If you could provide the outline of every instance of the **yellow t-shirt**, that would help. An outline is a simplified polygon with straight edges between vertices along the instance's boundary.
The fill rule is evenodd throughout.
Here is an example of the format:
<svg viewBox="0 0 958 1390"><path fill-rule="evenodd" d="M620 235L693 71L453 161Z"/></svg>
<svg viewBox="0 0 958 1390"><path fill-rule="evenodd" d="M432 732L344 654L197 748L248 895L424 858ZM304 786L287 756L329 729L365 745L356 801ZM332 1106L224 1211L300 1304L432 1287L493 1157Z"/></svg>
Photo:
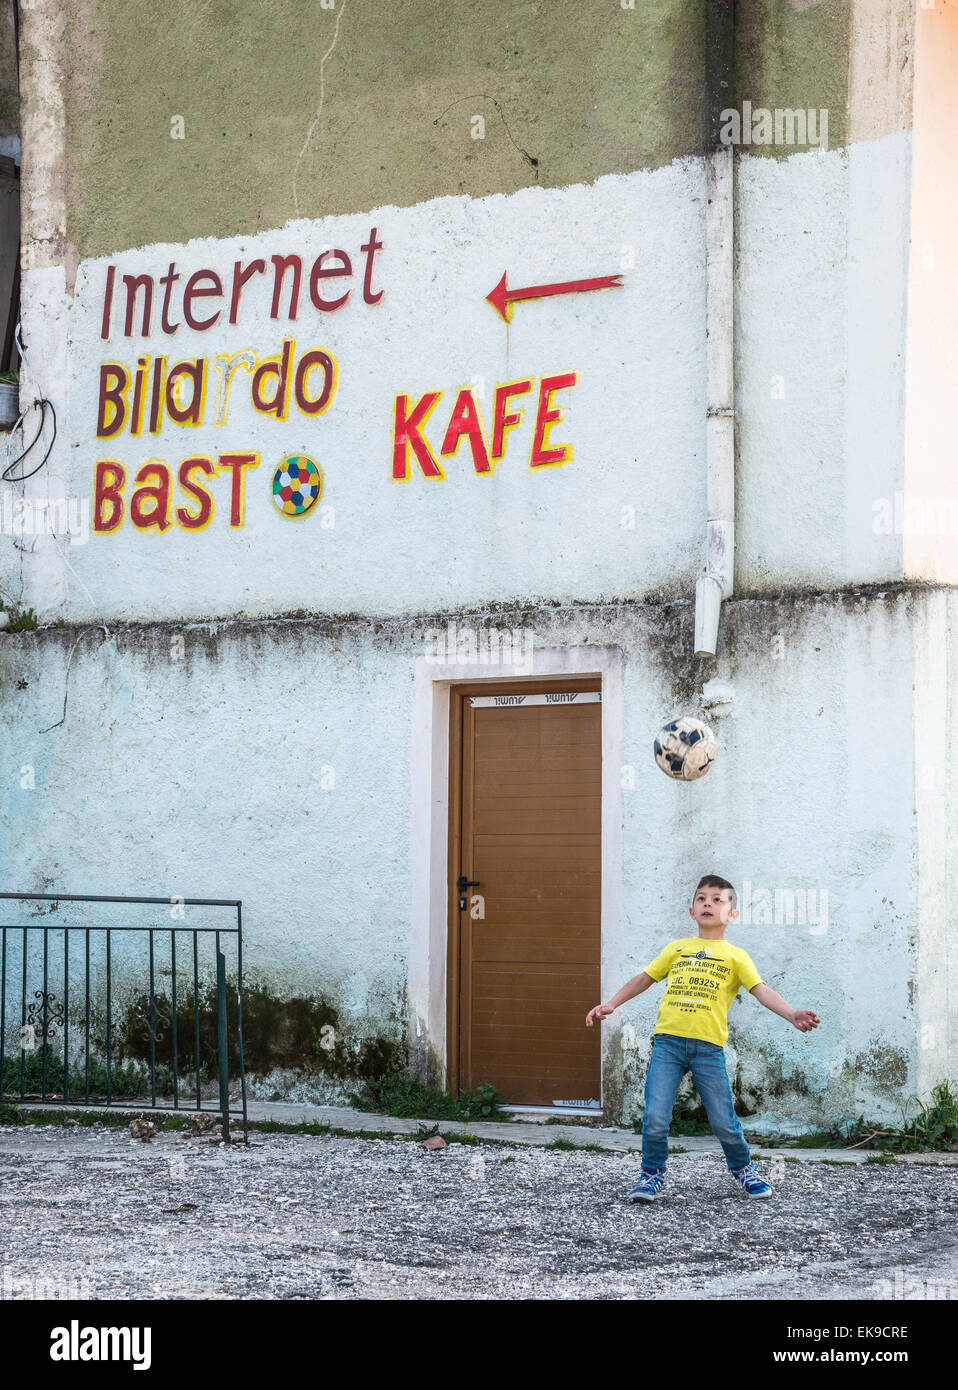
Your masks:
<svg viewBox="0 0 958 1390"><path fill-rule="evenodd" d="M723 1047L728 1038L727 1009L741 987L750 990L763 980L747 952L721 939L711 940L699 937L687 937L670 942L644 970L657 982L667 976L667 986L661 1002L654 1031L703 1040Z"/></svg>

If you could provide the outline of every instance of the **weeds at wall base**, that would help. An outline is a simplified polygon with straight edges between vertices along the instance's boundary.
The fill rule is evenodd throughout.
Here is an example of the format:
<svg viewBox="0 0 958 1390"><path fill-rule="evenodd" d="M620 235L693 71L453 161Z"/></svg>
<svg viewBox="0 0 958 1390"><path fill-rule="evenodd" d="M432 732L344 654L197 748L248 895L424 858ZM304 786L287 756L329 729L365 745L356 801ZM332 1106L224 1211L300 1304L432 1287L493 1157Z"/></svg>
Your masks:
<svg viewBox="0 0 958 1390"><path fill-rule="evenodd" d="M766 1149L796 1148L800 1149L857 1148L868 1151L888 1151L905 1153L920 1151L958 1152L958 1098L949 1081L945 1080L934 1086L927 1101L912 1096L902 1107L900 1124L896 1127L877 1122L867 1122L863 1115L854 1120L836 1121L832 1126L794 1137L757 1135L746 1132L747 1143ZM695 1093L688 1092L678 1095L669 1134L679 1137L708 1135L712 1131L703 1109L689 1111L688 1106ZM642 1134L642 1118L633 1116L632 1127L634 1133Z"/></svg>
<svg viewBox="0 0 958 1390"><path fill-rule="evenodd" d="M51 1126L77 1128L129 1128L130 1122L136 1112L129 1108L123 1112L106 1110L94 1112L65 1109L48 1110L28 1108L21 1110L15 1106L5 1105L0 1108L0 1126L29 1126L44 1127ZM172 1115L164 1115L160 1112L148 1110L156 1131L181 1131L190 1128L192 1114L203 1112L187 1111Z"/></svg>
<svg viewBox="0 0 958 1390"><path fill-rule="evenodd" d="M861 1115L857 1120L834 1125L830 1128L803 1135L792 1141L795 1147L804 1148L854 1147L870 1150L904 1153L918 1151L958 1152L958 1098L947 1079L934 1086L928 1102L913 1096L902 1108L900 1126L894 1127L875 1122L869 1123Z"/></svg>
<svg viewBox="0 0 958 1390"><path fill-rule="evenodd" d="M363 1081L359 1089L349 1094L351 1103L361 1111L379 1113L401 1118L466 1121L506 1121L511 1117L502 1109L504 1098L494 1086L484 1083L473 1090L446 1091L430 1088L417 1077L409 1077L402 1073L390 1073Z"/></svg>

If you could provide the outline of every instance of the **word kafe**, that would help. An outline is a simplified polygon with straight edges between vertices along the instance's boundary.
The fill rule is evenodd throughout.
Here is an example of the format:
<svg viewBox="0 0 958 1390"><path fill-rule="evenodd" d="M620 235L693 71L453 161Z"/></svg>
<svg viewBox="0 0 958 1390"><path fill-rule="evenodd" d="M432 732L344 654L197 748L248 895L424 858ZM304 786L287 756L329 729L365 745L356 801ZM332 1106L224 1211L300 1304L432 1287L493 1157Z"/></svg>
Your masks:
<svg viewBox="0 0 958 1390"><path fill-rule="evenodd" d="M126 519L139 531L205 530L216 513L214 481L226 475L222 512L230 527L244 526L247 471L260 468L260 451L250 447L215 448L208 452L183 450L184 457L171 463L151 455L130 466L115 454L122 436L135 441L158 435L167 427L225 426L238 379L248 390L250 407L262 417L285 423L294 409L306 420L318 420L334 402L339 376L337 357L323 345L298 348L294 336L283 335L282 346L262 356L252 348L175 359L162 345L183 327L200 335L241 321L244 287L264 284L270 321L298 322L301 311L322 316L351 311L351 305L378 306L383 299L379 257L384 245L374 226L355 257L339 247L325 250L310 263L295 253L235 261L226 273L206 267L185 275L171 261L164 274L118 274L115 265L107 266L100 321L101 340L157 338L159 351L141 351L135 360L114 357L100 363L96 424L97 441L110 441L111 456L97 458L94 476L93 533L114 533ZM529 468L562 464L572 458L572 446L549 441L549 431L563 418L556 396L577 383L574 371L510 381L494 388L490 431L484 427L475 393L468 386L449 393L450 406L436 413L443 390L429 390L416 399L397 393L391 411L392 451L383 473L395 481L445 478L440 460L455 455L463 443L475 474L491 474L527 407L533 423ZM306 454L286 455L280 440L269 473L277 515L297 518L309 511L324 487L320 464ZM434 429L429 422L434 412L445 421Z"/></svg>

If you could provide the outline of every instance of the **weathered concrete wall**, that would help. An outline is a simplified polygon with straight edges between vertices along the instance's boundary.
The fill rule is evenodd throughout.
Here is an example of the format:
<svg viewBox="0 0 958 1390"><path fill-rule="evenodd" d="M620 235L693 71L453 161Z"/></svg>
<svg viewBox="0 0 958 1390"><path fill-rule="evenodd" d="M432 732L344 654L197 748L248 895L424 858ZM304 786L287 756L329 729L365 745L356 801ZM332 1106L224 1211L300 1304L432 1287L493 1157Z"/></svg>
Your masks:
<svg viewBox="0 0 958 1390"><path fill-rule="evenodd" d="M69 374L60 462L28 486L28 495L76 497L89 518L97 461L115 460L126 470L122 524L64 552L42 541L22 561L27 602L48 619L256 616L303 611L382 614L422 611L432 603L439 574L450 606L549 599L588 602L688 595L702 561L704 503L704 168L694 160L592 184L479 199L458 198L294 224L284 232L151 247L81 264L66 320L42 270L50 353L66 355ZM892 519L903 481L903 379L909 155L906 136L891 135L848 151L743 160L740 168L737 362L739 414L737 588L742 593L831 587L901 578L903 537ZM160 355L173 362L206 361L205 403L196 428L169 423L97 439L100 363L116 362L131 380L142 362L148 399ZM258 456L245 478L245 524L231 525L228 470L210 484L217 511L199 532L177 524L175 508L193 500L175 485L158 526L137 529L128 518L135 471L158 457L175 473L184 458L240 451ZM336 383L324 412L278 420L250 404L250 369L237 369L222 413L228 356L246 351L258 363L280 351L294 340L292 372L307 351L321 349L336 361ZM530 381L501 459L480 476L466 440L448 457L439 452L458 390L470 386L490 450L497 385ZM512 285L571 279L589 269L622 273L621 288L518 305L508 326L485 300L506 267ZM392 482L395 399L405 393L411 410L428 391L442 393L423 430L446 477L427 478L409 450L409 482ZM283 456L302 451L324 469L323 506L293 523L275 511L269 484ZM563 413L548 442L569 444L569 457L558 466L530 468L539 380L567 373L576 380L549 402ZM342 247L356 269L339 287L351 297L335 314L316 310L304 284L318 255ZM185 327L178 305L188 278L205 270L218 276L224 292L201 306L217 323L203 332ZM276 303L271 255L299 255L304 277L296 320L288 318L289 276ZM142 292L127 327L124 276L152 276L153 310L145 333ZM229 323L233 267L266 264L247 284ZM179 279L169 310L176 335L161 330L163 278L172 264ZM362 253L374 226L380 242L364 298ZM100 331L109 293L108 340Z"/></svg>
<svg viewBox="0 0 958 1390"><path fill-rule="evenodd" d="M4 851L8 881L24 888L244 898L248 979L258 989L255 1069L289 1060L281 1043L291 1027L328 1022L366 1059L402 1055L411 1006L405 995L410 951L410 668L431 623L301 622L119 629L114 640L65 628L5 638L2 644ZM708 712L721 742L720 758L703 783L679 785L663 777L652 760L649 731L677 709L696 709L699 684L689 653L689 605L502 613L494 626L529 625L539 647L598 643L620 647L625 657L622 920L612 925L604 950L619 974L602 982L607 995L685 927L688 892L703 870L727 874L743 894L743 919L728 936L750 952L768 982L798 1007L815 1007L824 1021L819 1032L802 1036L748 999L732 1008L730 1049L742 1103L759 1114L822 1121L847 1110L889 1116L930 1072L920 1058L920 1024L930 1009L946 1017L951 1002L940 960L954 948L939 940L933 999L926 1008L917 980L916 770L911 741L915 630L941 641L945 616L934 596L903 590L845 598L732 602L727 608L723 655L711 672L735 691L734 702ZM606 1040L606 1105L627 1117L636 1106L656 1001L646 998L622 1012ZM940 1034L933 1061L942 1076L955 1066L954 1040ZM954 901L953 862L942 877ZM333 1094L341 1078L327 1076L322 1094ZM69 662L67 715L60 717Z"/></svg>
<svg viewBox="0 0 958 1390"><path fill-rule="evenodd" d="M385 8L357 0L309 11L251 3L225 17L217 8L176 2L152 14L134 14L117 0L76 0L69 10L69 46L77 60L69 87L71 238L83 257L153 242L254 231L298 215L314 217L392 204L407 206L446 194L484 195L532 186L559 187L610 173L653 168L702 148L705 0L558 0L502 6L449 0L439 23L432 0L397 0ZM908 5L901 0L822 0L740 0L731 106L749 99L754 107L828 109L831 148L856 139L860 118L883 134L908 124L907 112L886 117L884 98L869 81L867 118L855 110L863 71L900 82L900 66L884 64L888 33L907 35ZM183 117L185 140L171 140L171 121ZM787 151L770 144L759 153L780 159ZM474 138L476 116L485 120L483 139ZM154 81L159 53L166 80Z"/></svg>
<svg viewBox="0 0 958 1390"><path fill-rule="evenodd" d="M909 393L931 340L916 332L907 237L924 224L914 165L933 102L912 134L914 8L905 0L742 0L730 107L828 113L820 151L775 141L739 150L736 184L737 597L724 612L719 663L692 669L690 595L705 552L704 3L445 5L439 28L432 0L313 7L307 33L295 8L194 6L135 16L115 0L23 0L24 321L36 382L56 403L60 433L46 470L25 486L28 499L91 499L94 465L252 452L242 524L231 524L229 472L210 479L216 507L206 527L130 526L128 482L123 526L91 537L66 517L51 535L2 536L1 596L70 626L1 640L8 882L24 887L243 896L248 908L252 1064L265 1074L300 1056L332 1096L351 1074L402 1059L420 1000L410 999L412 669L431 627L475 610L532 629L539 647L607 646L625 654L621 744L636 781L623 791L621 913L602 949L618 971L637 971L682 924L690 885L708 867L740 884L750 917L734 932L776 989L821 1013L824 1028L803 1038L747 1000L733 1010L730 1052L743 1108L815 1123L847 1110L892 1118L909 1093L955 1071L955 961L946 926L955 903L954 784L927 783L928 748L953 720L945 654L952 597L899 582L953 574L937 540L910 567L895 502L929 481L907 470L906 434L932 396ZM436 456L459 388L472 388L488 441L496 384L573 372L552 437L573 447L560 465L530 468L535 406L527 404L495 469L477 470L465 439L432 479L413 460L402 488L391 480L395 397L443 393L426 430ZM99 367L209 357L202 423L96 437ZM329 409L278 421L252 409L244 366L218 425L216 354L275 354L288 337L337 359ZM230 270L277 253L303 256L302 309L290 323L266 276L251 276L233 325L221 300L194 303L216 327L161 331L161 275ZM665 716L698 707L703 673L733 684L736 701L713 711L723 755L702 785L673 786L653 767L648 741ZM606 1038L605 1101L625 1117L638 1105L650 1000ZM323 507L290 521L271 502L272 469L290 452L315 456L324 471ZM510 287L621 272L618 289L519 303L508 326L484 300L505 269ZM320 250L348 251L350 300L332 313L309 304L306 279ZM154 277L152 331L124 333L122 274ZM361 246L374 226L383 243L364 291ZM100 326L109 267L117 289L105 337ZM315 1038L328 1025L347 1040L332 1057ZM818 919L789 923L790 893Z"/></svg>
<svg viewBox="0 0 958 1390"><path fill-rule="evenodd" d="M119 531L65 551L44 535L2 557L0 588L50 621L322 613L412 614L430 605L437 572L450 606L549 599L582 602L688 595L704 551L704 230L702 5L508 7L455 6L439 36L425 0L373 14L356 0L334 11L317 8L308 44L292 14L269 12L269 40L290 62L239 82L261 14L249 7L228 26L202 7L155 36L177 55L186 139L170 139L170 91L153 88L138 70L151 46L124 42L131 19L116 3L74 5L67 25L47 0L30 0L24 21L32 159L27 161L24 315L40 388L56 398L60 436L45 472L27 487L30 497L75 497L89 509L96 459L118 458L131 474L145 461L255 449L245 528L229 531L224 514L228 474L218 475L218 514L204 533ZM852 6L762 1L742 4L731 106L828 112L827 148L802 152L786 142L740 147L737 183L736 384L738 417L736 590L741 593L815 590L903 577L905 341L912 150L911 17L900 0ZM463 440L442 481L423 479L415 461L407 488L388 485L395 396L443 392L427 430L437 453L457 389L471 384L488 437L495 384L569 370L578 381L557 398L572 457L560 467L527 470L534 415L529 399L502 461L478 478ZM556 154L516 175L508 155L463 130L461 158L427 158L415 142L417 104L482 90L474 68L517 85ZM96 440L98 366L108 360L154 366L157 353L173 361L209 357L203 423ZM337 359L337 388L323 416L276 421L250 408L248 370L233 376L226 424L217 425L217 354L277 352L288 335ZM268 191L283 162L272 155L265 177L242 178L236 131L273 151L288 139L297 68L340 29L324 71L322 120L297 169L304 193L298 209ZM231 267L275 254L301 254L305 281L316 253L344 247L353 265L346 305L333 313L313 309L304 282L297 319L272 314L270 277L254 273L229 324ZM319 533L318 514L291 525L273 512L268 477L284 454L308 451L324 468L328 529ZM160 332L162 277L175 261L178 302L190 273L211 268L225 283L224 301L195 301L220 317L213 329ZM506 267L510 285L620 271L622 288L519 304L508 327L484 299ZM153 276L155 303L149 335L124 335L124 274ZM370 284L383 299L363 303L361 243L374 225L383 243ZM117 286L106 339L99 330L110 266ZM948 536L932 537L926 578L940 573ZM471 36L451 67L447 34ZM212 121L212 100L235 117Z"/></svg>
<svg viewBox="0 0 958 1390"><path fill-rule="evenodd" d="M947 982L948 998L945 1008L935 1021L943 1027L948 1059L955 1057L958 1048L958 962L955 958L953 923L958 915L958 792L958 780L948 775L946 768L936 764L935 785L940 789L943 806L944 832L942 842L946 871L946 880L942 912L947 946L944 974ZM949 744L946 767L954 768L958 754L958 606L954 593L949 593L944 646L947 654L945 685ZM947 1071L947 1064L941 1064L935 1070Z"/></svg>
<svg viewBox="0 0 958 1390"><path fill-rule="evenodd" d="M556 0L500 6L455 1L445 4L440 25L430 0L402 0L383 9L359 0L313 7L304 27L302 11L257 3L224 17L213 7L172 3L161 13L134 15L116 0L77 0L69 9L69 47L74 56L68 93L71 237L81 257L157 241L250 232L296 217L365 210L388 203L406 206L445 194L484 195L532 186L558 187L613 173L655 167L702 148L705 1ZM910 127L910 107L887 96L911 77L906 59L913 15L907 0L740 0L730 106L828 110L830 148ZM784 158L790 151L773 143L754 151L762 157ZM174 118L183 117L185 140L170 140ZM164 83L155 84L156 55L163 54ZM482 139L475 138L475 117L486 121Z"/></svg>
<svg viewBox="0 0 958 1390"><path fill-rule="evenodd" d="M27 492L90 502L95 458L115 455L132 471L152 455L170 462L238 447L260 450L262 476L289 450L312 450L328 473L325 499L338 522L315 543L315 517L293 528L273 514L265 478L252 473L247 531L222 535L222 514L206 534L114 535L68 555L43 535L19 552L5 545L0 587L50 620L258 615L300 611L398 613L427 607L432 574L441 566L451 605L550 598L584 601L687 595L702 555L704 237L702 5L509 7L456 6L440 36L425 0L373 14L360 3L315 11L308 43L299 17L269 10L268 41L288 59L245 83L235 77L262 47L264 15L252 6L226 26L214 11L194 8L156 34L194 106L185 140L171 139L168 88L155 89L136 67L154 48L125 41L131 20L117 3L75 4L66 17L44 0L24 6L25 117L31 136L25 170L24 316L40 388L56 399L60 435L47 468ZM771 592L900 579L906 572L902 525L907 257L912 161L912 15L903 0L847 6L750 0L740 6L731 106L828 112L827 149L803 152L787 142L741 147L737 183L738 592ZM463 441L445 480L386 486L395 394L443 390L430 428L441 436L454 389L471 382L488 432L494 383L571 369L578 385L560 398L574 459L532 478L515 475L533 428L530 408L493 476L475 479ZM351 304L333 314L302 307L295 323L272 317L265 276L246 284L237 324L160 334L160 277L175 260L181 294L189 272L213 267L227 284L233 261L278 253L312 253L342 245L354 262ZM427 159L414 143L415 101L449 96L479 70L520 86L541 130L563 152L516 177L507 162L480 167L494 146L463 132L462 159ZM95 440L98 363L161 353L178 360L209 353L206 414L199 428ZM228 426L214 427L217 353L273 353L294 330L299 350L322 345L340 365L335 397L321 419L272 422L250 410L245 368L233 380ZM309 143L296 177L321 179L326 195L295 208L267 193L280 159L236 194L238 129L275 151L290 121L297 65L326 53L325 28L337 39L323 71L322 159ZM483 300L506 266L511 283L621 271L621 290L520 304L508 328ZM108 266L118 277L114 319L123 319L123 273L153 275L157 301L149 337L98 332ZM378 226L381 303L359 304L360 241ZM924 546L921 577L948 576L947 535ZM661 525L663 498L671 499L668 532ZM212 120L212 101L233 119ZM376 553L376 577L360 560Z"/></svg>
<svg viewBox="0 0 958 1390"><path fill-rule="evenodd" d="M840 152L795 154L782 161L743 155L737 175L736 393L737 425L736 488L736 591L773 593L785 587L816 589L901 577L903 536L894 523L894 498L903 489L904 375L910 160L910 136L894 134Z"/></svg>
<svg viewBox="0 0 958 1390"><path fill-rule="evenodd" d="M951 2L930 10L919 9L916 23L914 153L914 169L911 207L907 357L906 434L906 473L902 510L905 571L910 577L938 583L958 584L958 475L954 466L954 441L958 417L958 251L953 229L958 221L958 174L953 153L958 136L958 6Z"/></svg>
<svg viewBox="0 0 958 1390"><path fill-rule="evenodd" d="M953 926L958 905L958 806L956 802L956 779L953 775L958 664L958 590L931 591L915 617L915 754L916 817L918 854L915 867L916 908L915 915L916 968L913 989L919 1031L918 1088L923 1092L954 1072L958 1055L958 957Z"/></svg>
<svg viewBox="0 0 958 1390"><path fill-rule="evenodd" d="M857 6L842 0L813 0L809 5L800 0L737 0L734 84L735 106L748 99L754 109L826 109L829 113L829 144L834 148L848 143L848 57L852 40L852 15ZM755 150L760 156L783 157L787 151L780 145L768 144Z"/></svg>
<svg viewBox="0 0 958 1390"><path fill-rule="evenodd" d="M259 1L229 10L176 0L162 10L138 14L118 0L81 0L70 7L70 48L78 58L69 96L70 234L83 257L154 242L254 232L298 215L316 217L392 204L408 206L445 194L480 196L534 186L557 187L668 162L701 146L700 79L704 0L644 0L631 11L603 0L500 4L447 0L440 15L431 0L394 0L387 6L354 0L335 6L277 6ZM171 140L171 120L179 114L185 121L185 140ZM486 122L482 139L474 138L477 115ZM162 55L163 83L156 83L157 56Z"/></svg>
<svg viewBox="0 0 958 1390"><path fill-rule="evenodd" d="M0 6L0 154L19 159L20 145L20 132L15 7L11 0Z"/></svg>
<svg viewBox="0 0 958 1390"><path fill-rule="evenodd" d="M247 474L245 526L230 527L228 473L211 483L217 509L207 529L138 530L129 522L70 551L70 560L105 616L139 619L312 611L380 614L423 611L435 601L438 579L451 606L539 597L568 600L688 590L700 561L704 501L703 168L688 160L649 174L604 177L592 185L482 199L446 198L407 209L297 223L283 233L142 250L111 258L119 292L123 274L164 273L174 260L183 285L201 267L215 267L228 281L234 264L260 257L271 269L245 286L235 325L222 321L203 333L180 326L174 338L160 332L158 304L149 336L124 337L125 292L115 296L109 344L100 338L108 263L82 263L71 313L70 494L90 497L97 458L118 458L131 475L151 455L176 467L188 455L256 450L262 462ZM97 442L98 360L114 359L135 371L139 353L210 360L204 418L196 429L165 422L156 438L123 432ZM284 422L252 409L248 370L233 377L225 423L216 423L217 375L212 356L253 348L261 359L281 349L284 337L296 339L296 361L312 347L326 350L338 363L335 391L322 414L310 419L292 405ZM352 287L349 301L333 314L316 311L303 284L297 323L286 320L288 284L274 320L271 255L294 251L308 268L330 246L343 248L357 267L352 281L322 286L323 296ZM508 325L486 301L506 267L513 285L567 280L592 269L616 273L629 263L622 287L518 305ZM393 481L393 426L397 394L409 394L410 408L429 391L443 393L423 429L445 478L427 477L409 449L408 482ZM303 451L324 470L323 508L292 522L273 507L270 480L284 454ZM550 402L563 412L547 442L570 444L571 458L561 465L530 467L540 379L567 372L577 378ZM472 385L490 456L488 472L479 473L466 439L452 456L439 453L458 390ZM532 383L508 408L522 412L521 423L507 432L503 459L491 458L494 392L500 383ZM370 304L363 298L363 245L374 225L383 246L373 262ZM90 619L91 599L72 585L67 616ZM668 532L661 527L660 508L676 498Z"/></svg>

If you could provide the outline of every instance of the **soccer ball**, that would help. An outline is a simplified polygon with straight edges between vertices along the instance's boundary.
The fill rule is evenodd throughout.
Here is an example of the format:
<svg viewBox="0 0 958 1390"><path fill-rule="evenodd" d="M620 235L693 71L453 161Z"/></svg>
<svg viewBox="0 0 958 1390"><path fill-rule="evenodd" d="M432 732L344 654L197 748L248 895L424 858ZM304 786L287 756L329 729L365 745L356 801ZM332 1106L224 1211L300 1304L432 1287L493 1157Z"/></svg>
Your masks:
<svg viewBox="0 0 958 1390"><path fill-rule="evenodd" d="M283 514L294 517L303 515L312 507L322 492L322 474L318 464L306 455L292 455L285 458L273 474L272 493L274 503Z"/></svg>
<svg viewBox="0 0 958 1390"><path fill-rule="evenodd" d="M668 723L661 731L654 742L654 753L657 764L667 775L678 780L693 780L705 774L717 755L717 743L711 729L699 720L689 717L682 717Z"/></svg>

